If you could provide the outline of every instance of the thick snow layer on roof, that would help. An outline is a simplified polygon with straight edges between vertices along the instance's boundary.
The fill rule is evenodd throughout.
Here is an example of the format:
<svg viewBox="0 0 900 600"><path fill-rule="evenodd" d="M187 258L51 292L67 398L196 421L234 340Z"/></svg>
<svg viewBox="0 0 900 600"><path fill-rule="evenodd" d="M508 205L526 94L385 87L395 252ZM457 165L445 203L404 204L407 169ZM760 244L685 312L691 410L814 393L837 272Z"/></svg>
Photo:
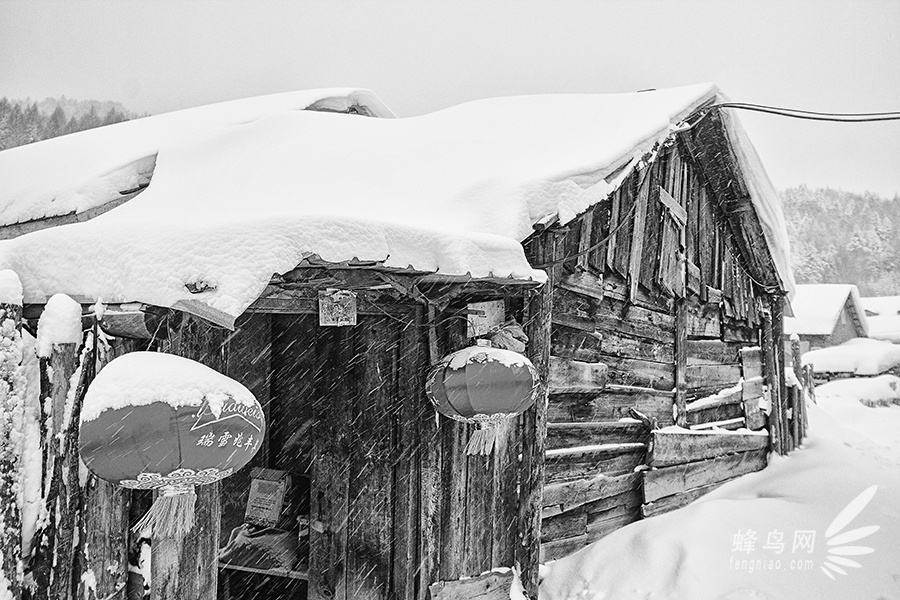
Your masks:
<svg viewBox="0 0 900 600"><path fill-rule="evenodd" d="M539 595L542 600L834 600L873 600L896 598L900 576L900 519L896 518L900 495L900 407L874 409L863 406L851 396L809 405L809 439L788 457L771 456L765 470L736 478L683 508L628 525L572 555L543 566Z"/></svg>
<svg viewBox="0 0 900 600"><path fill-rule="evenodd" d="M370 91L340 88L291 92L236 100L147 117L67 135L10 149L0 153L0 223L4 225L46 217L82 212L116 198L121 191L132 190L145 183L153 167L154 157L160 149L192 139L208 130L246 123L276 112L301 110L315 104L339 109L351 104L362 105L378 116L393 115Z"/></svg>
<svg viewBox="0 0 900 600"><path fill-rule="evenodd" d="M864 334L868 332L866 318L861 304L857 286L848 284L812 284L796 286L796 292L791 304L795 316L784 318L784 333L788 335L795 333L799 335L828 335L832 333L849 297L859 319Z"/></svg>
<svg viewBox="0 0 900 600"><path fill-rule="evenodd" d="M246 407L258 407L256 399L248 389L238 382L198 362L179 356L153 352L134 352L120 356L112 361L101 370L91 384L85 396L81 414L81 422L93 421L105 410L148 405L155 402L163 402L176 409L185 406L200 406L207 401L211 410L217 417L227 403L235 402Z"/></svg>
<svg viewBox="0 0 900 600"><path fill-rule="evenodd" d="M874 313L879 316L895 316L900 315L900 296L893 296L869 297L861 298L862 305L865 310Z"/></svg>
<svg viewBox="0 0 900 600"><path fill-rule="evenodd" d="M811 351L804 354L802 359L805 364L812 364L815 372L820 373L852 373L860 375L876 375L900 365L900 346L885 341L866 338L855 338L840 345Z"/></svg>
<svg viewBox="0 0 900 600"><path fill-rule="evenodd" d="M24 282L26 301L36 302L60 290L107 302L138 301L164 306L194 299L233 317L241 313L261 292L273 273L284 273L311 253L332 262L354 259L382 261L387 266L447 274L543 280L544 275L527 264L520 242L531 234L533 223L556 213L564 224L609 194L643 155L700 105L717 97L715 86L703 85L632 94L512 97L476 101L420 117L387 120L304 111L282 111L234 125L212 128L159 148L154 175L148 189L128 203L89 222L36 232L0 245L0 266L15 269ZM191 295L185 284L208 290ZM763 201L779 202L774 192Z"/></svg>
<svg viewBox="0 0 900 600"><path fill-rule="evenodd" d="M869 332L869 337L877 339L900 343L900 296L885 296L881 297L871 297L861 298L862 305L867 313L874 313L874 317L870 314L866 316Z"/></svg>
<svg viewBox="0 0 900 600"><path fill-rule="evenodd" d="M894 343L900 343L900 315L886 315L882 316L867 316L866 319L868 324L869 336L874 339L890 341Z"/></svg>

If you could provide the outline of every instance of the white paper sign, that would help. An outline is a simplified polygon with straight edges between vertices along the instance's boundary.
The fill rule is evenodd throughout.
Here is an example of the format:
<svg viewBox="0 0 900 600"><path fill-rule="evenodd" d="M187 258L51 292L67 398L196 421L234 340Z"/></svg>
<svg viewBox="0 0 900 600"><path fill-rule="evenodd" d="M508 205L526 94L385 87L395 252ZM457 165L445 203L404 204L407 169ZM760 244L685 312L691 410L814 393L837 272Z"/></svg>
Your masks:
<svg viewBox="0 0 900 600"><path fill-rule="evenodd" d="M319 326L352 326L357 324L357 302L356 293L348 290L320 290L318 294L319 304Z"/></svg>

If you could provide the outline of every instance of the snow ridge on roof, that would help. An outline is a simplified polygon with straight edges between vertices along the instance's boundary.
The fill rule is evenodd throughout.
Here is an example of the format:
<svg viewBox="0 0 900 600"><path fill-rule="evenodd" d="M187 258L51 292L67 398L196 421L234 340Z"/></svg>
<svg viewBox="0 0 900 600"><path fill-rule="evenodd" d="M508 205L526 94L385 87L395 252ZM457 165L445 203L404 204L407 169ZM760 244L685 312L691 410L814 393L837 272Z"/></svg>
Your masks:
<svg viewBox="0 0 900 600"><path fill-rule="evenodd" d="M145 191L126 204L91 221L35 232L0 245L0 267L13 268L22 278L27 302L37 302L59 291L109 302L140 301L165 307L193 299L236 318L257 297L274 273L284 273L312 253L333 262L355 259L381 261L387 266L458 275L544 280L544 273L530 268L520 243L532 233L534 223L555 213L564 224L610 194L637 163L637 159L666 138L680 121L719 93L713 84L629 94L529 96L480 100L418 117L388 120L296 110L274 110L239 123L225 123L183 136L159 146L153 179ZM759 202L779 202L773 192ZM191 294L185 286L207 290Z"/></svg>
<svg viewBox="0 0 900 600"><path fill-rule="evenodd" d="M849 298L851 309L856 313L865 338L868 334L868 325L859 294L857 286L850 284L807 284L796 286L796 293L791 303L795 317L784 318L784 334L789 335L795 333L799 335L831 335L843 309Z"/></svg>
<svg viewBox="0 0 900 600"><path fill-rule="evenodd" d="M0 153L0 226L75 212L79 213L119 197L119 192L135 189L147 181L147 173L152 172L156 154L160 149L192 139L206 131L252 121L279 111L302 110L312 105L339 110L353 104L361 105L377 116L392 117L393 113L368 89L336 88L290 92L229 101L146 117L54 138L6 150Z"/></svg>

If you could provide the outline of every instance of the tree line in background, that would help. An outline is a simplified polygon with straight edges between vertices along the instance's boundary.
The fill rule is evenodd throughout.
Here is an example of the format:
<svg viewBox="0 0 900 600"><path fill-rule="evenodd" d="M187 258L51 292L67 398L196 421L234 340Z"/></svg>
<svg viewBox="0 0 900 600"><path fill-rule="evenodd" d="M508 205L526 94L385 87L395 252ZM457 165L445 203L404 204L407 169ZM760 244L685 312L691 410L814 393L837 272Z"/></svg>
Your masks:
<svg viewBox="0 0 900 600"><path fill-rule="evenodd" d="M886 198L870 193L859 194L826 188L814 190L804 186L784 190L781 194L791 248L793 270L797 283L848 283L857 285L862 296L900 295L900 197Z"/></svg>
<svg viewBox="0 0 900 600"><path fill-rule="evenodd" d="M0 151L57 136L129 120L136 116L116 102L82 101L69 99L64 96L58 99L48 98L39 102L0 99Z"/></svg>

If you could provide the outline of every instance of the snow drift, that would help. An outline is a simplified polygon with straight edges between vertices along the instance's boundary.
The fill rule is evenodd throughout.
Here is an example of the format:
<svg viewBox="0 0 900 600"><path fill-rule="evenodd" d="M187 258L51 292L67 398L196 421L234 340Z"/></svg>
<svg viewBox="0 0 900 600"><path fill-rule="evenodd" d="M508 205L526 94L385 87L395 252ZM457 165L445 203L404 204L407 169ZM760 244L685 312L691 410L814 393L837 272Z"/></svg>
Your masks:
<svg viewBox="0 0 900 600"><path fill-rule="evenodd" d="M545 566L539 597L549 600L803 600L878 600L900 596L900 558L896 541L900 535L900 407L871 409L851 397L838 400L844 408L834 413L835 419L872 437L866 437L839 425L826 412L836 410L829 400L826 410L810 405L810 437L806 446L787 457L771 456L768 468L728 483L685 508L628 526L570 556ZM876 429L871 426L879 421L890 423Z"/></svg>

